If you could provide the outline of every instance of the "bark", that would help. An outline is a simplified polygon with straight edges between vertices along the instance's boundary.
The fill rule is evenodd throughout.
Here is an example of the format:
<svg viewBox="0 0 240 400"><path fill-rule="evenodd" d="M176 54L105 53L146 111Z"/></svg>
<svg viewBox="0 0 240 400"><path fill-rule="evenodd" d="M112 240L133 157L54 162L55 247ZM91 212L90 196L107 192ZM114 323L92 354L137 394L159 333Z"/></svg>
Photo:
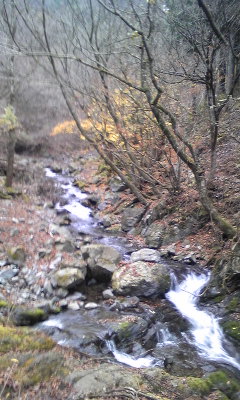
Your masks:
<svg viewBox="0 0 240 400"><path fill-rule="evenodd" d="M11 129L8 134L7 154L7 172L5 186L8 187L12 187L13 178L14 164L15 143L16 141L15 133L15 129Z"/></svg>

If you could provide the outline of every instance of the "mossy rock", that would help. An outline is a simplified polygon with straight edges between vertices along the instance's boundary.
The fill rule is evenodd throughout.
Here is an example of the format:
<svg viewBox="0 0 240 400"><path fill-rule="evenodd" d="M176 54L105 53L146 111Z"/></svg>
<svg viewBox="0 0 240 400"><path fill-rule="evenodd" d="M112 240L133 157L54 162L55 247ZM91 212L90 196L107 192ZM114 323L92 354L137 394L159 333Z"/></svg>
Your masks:
<svg viewBox="0 0 240 400"><path fill-rule="evenodd" d="M16 265L23 265L26 259L26 252L24 248L20 246L16 247L13 247L7 250L7 252L8 258L10 262Z"/></svg>
<svg viewBox="0 0 240 400"><path fill-rule="evenodd" d="M80 190L86 189L85 188L87 184L86 183L86 182L79 180L75 180L74 182L74 186L78 187Z"/></svg>
<svg viewBox="0 0 240 400"><path fill-rule="evenodd" d="M240 383L235 379L229 376L226 372L220 370L210 374L207 378L195 378L191 377L187 378L187 382L189 387L194 391L192 392L202 395L207 395L217 390L221 392L224 399L228 399L228 396L231 400L236 394L240 393Z"/></svg>
<svg viewBox="0 0 240 400"><path fill-rule="evenodd" d="M17 371L15 375L15 379L24 387L28 387L50 380L54 376L64 376L67 372L66 368L64 368L64 358L59 353L51 351L46 353L35 355L30 355L28 359L23 363Z"/></svg>
<svg viewBox="0 0 240 400"><path fill-rule="evenodd" d="M233 321L227 321L222 324L223 329L226 334L236 340L240 342L240 321L236 321L232 320Z"/></svg>
<svg viewBox="0 0 240 400"><path fill-rule="evenodd" d="M16 351L20 352L27 351L32 351L36 350L39 351L48 350L52 349L55 345L52 339L47 337L40 333L35 332L27 328L19 328L3 326L0 326L0 353L6 353L12 351ZM0 370L1 368L1 362L0 364Z"/></svg>
<svg viewBox="0 0 240 400"><path fill-rule="evenodd" d="M15 326L30 326L35 324L36 323L43 321L47 319L48 315L44 310L40 308L30 309L24 309L19 307L14 310L11 316L11 319Z"/></svg>
<svg viewBox="0 0 240 400"><path fill-rule="evenodd" d="M0 199L6 200L11 199L11 196L3 191L0 190Z"/></svg>
<svg viewBox="0 0 240 400"><path fill-rule="evenodd" d="M240 306L240 301L239 297L236 296L232 298L227 305L226 308L229 312L234 312L238 311L238 310Z"/></svg>

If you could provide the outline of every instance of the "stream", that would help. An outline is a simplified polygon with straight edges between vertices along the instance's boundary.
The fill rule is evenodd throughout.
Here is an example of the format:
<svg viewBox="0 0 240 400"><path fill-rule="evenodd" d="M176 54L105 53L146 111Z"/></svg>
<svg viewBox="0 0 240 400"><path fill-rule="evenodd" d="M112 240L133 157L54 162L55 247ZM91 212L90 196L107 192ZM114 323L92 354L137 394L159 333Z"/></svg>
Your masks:
<svg viewBox="0 0 240 400"><path fill-rule="evenodd" d="M236 346L225 337L217 319L208 310L204 310L199 304L199 297L210 277L209 273L183 269L183 265L178 265L178 269L182 269L183 273L176 277L174 267L172 271L172 288L166 295L166 299L152 301L152 307L141 301L139 306L135 309L115 309L103 302L99 302L99 307L91 310L81 309L77 311L68 310L52 317L37 326L51 335L56 342L64 346L75 348L84 354L109 358L136 368L150 367L155 366L163 367L175 374L180 375L202 372L210 372L220 367L227 368L239 377L240 372L240 354ZM104 228L100 227L89 208L80 203L87 198L87 194L83 193L73 185L70 177L54 173L50 169L46 169L46 176L55 180L56 184L60 186L63 192L62 198L56 206L56 211L67 211L72 219L71 228L75 233L79 232L83 235L88 235L92 237L94 242L106 244L116 248L125 259L135 249L133 244L128 242L125 237L117 237L104 232ZM121 337L119 326L130 320L137 321L128 336Z"/></svg>

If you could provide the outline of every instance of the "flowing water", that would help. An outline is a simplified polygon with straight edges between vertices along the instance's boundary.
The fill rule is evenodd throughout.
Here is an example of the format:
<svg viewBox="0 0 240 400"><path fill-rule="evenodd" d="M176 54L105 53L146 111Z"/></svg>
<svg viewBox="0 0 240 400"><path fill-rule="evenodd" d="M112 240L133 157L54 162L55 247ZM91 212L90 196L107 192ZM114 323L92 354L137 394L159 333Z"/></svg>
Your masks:
<svg viewBox="0 0 240 400"><path fill-rule="evenodd" d="M106 310L106 307L101 307L97 310L69 311L53 317L41 324L41 328L47 330L59 344L65 345L76 348L82 348L79 344L84 342L84 349L91 354L97 353L99 346L95 344L100 340L102 348L102 354L112 354L117 361L138 368L148 367L158 365L163 366L166 354L170 351L174 353L179 349L187 348L185 357L192 358L195 350L201 359L222 365L229 365L240 372L240 354L225 337L217 319L210 313L200 308L198 304L200 296L209 279L209 274L199 274L190 272L179 282L173 272L172 275L172 289L166 294L166 298L177 309L184 319L188 321L189 327L179 333L176 324L176 332L169 328L168 324L155 321L156 346L150 355L142 346L143 354L127 353L121 348L121 342L117 347L113 340L107 339L112 328L106 325L106 321L118 320L120 313ZM92 216L90 209L80 203L88 196L72 185L71 178L53 173L50 169L46 169L46 175L56 181L63 191L62 198L64 205L57 204L56 209L60 211L65 210L70 213L72 220L72 225L75 230L93 236L95 240L112 246L118 249L123 256L130 250L126 241L122 242L122 238L110 237L101 229L99 229L97 222Z"/></svg>

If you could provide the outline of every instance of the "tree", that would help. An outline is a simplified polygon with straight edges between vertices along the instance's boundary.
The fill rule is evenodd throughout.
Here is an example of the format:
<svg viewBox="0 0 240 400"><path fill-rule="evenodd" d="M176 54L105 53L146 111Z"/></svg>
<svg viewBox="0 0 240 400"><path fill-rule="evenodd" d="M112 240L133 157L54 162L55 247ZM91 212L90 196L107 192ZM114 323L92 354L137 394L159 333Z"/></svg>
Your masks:
<svg viewBox="0 0 240 400"><path fill-rule="evenodd" d="M203 160L192 140L189 132L181 121L184 120L170 104L171 92L170 86L179 84L179 80L190 82L188 90L192 90L192 83L206 85L211 125L211 141L210 146L213 172L215 167L215 152L218 134L219 113L227 103L233 89L232 87L223 103L217 104L215 71L217 55L223 39L216 36L204 12L189 0L188 21L183 21L185 26L159 1L131 0L127 2L118 0L87 0L83 2L68 0L63 5L65 13L63 18L60 10L57 18L53 14L52 5L43 0L35 18L36 10L31 10L25 5L15 7L32 36L32 42L25 47L23 42L16 43L20 53L47 58L74 120L80 132L96 149L101 156L128 185L139 200L146 204L146 200L134 181L130 179L104 149L101 142L95 140L94 132L89 133L82 124L79 112L79 107L86 113L91 98L95 97L100 83L103 88L98 96L104 103L116 126L119 127L119 119L112 106L109 94L118 86L129 89L136 102L139 95L144 97L152 120L157 129L159 140L163 138L181 160L183 165L190 170L193 175L202 205L227 238L236 236L236 228L219 213L211 198L207 184L208 176ZM166 40L164 32L166 27L170 28L169 15L175 20L178 32L183 38L184 51L178 58L179 52L173 40ZM164 44L166 50L173 48L176 62L171 69L160 47ZM113 39L106 28L106 19L117 26L117 38L115 30ZM92 21L89 25L83 24L83 16ZM192 61L188 64L183 61L183 55ZM86 94L86 83L91 86ZM194 21L194 30L190 29ZM80 96L86 99L80 102ZM226 12L227 3L224 2ZM166 76L171 78L166 81ZM179 0L181 7L183 2Z"/></svg>
<svg viewBox="0 0 240 400"><path fill-rule="evenodd" d="M7 187L12 187L14 167L14 157L16 137L16 132L19 127L19 124L13 108L10 104L9 106L5 108L5 112L4 113L0 118L0 127L4 134L8 135L7 154L7 171L5 185Z"/></svg>

